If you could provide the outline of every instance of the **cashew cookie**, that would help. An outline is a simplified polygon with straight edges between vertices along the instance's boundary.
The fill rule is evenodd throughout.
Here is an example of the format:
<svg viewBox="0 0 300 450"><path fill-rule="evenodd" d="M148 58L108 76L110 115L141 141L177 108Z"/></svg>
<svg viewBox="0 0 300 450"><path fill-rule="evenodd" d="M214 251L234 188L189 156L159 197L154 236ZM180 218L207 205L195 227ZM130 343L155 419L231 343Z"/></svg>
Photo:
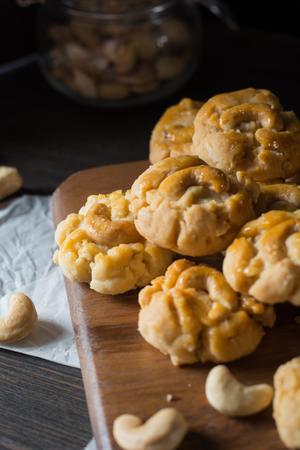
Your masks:
<svg viewBox="0 0 300 450"><path fill-rule="evenodd" d="M296 357L279 367L275 373L274 378L274 384L275 392L273 406L273 416L281 439L286 447L293 449L300 448L300 357Z"/></svg>
<svg viewBox="0 0 300 450"><path fill-rule="evenodd" d="M184 98L179 103L168 108L163 114L153 129L150 142L150 150L149 159L152 164L171 156L172 157L191 154L192 138L194 131L194 127L193 122L198 111L203 103L186 98Z"/></svg>
<svg viewBox="0 0 300 450"><path fill-rule="evenodd" d="M226 252L223 264L223 272L228 282L235 291L251 295L260 301L273 304L280 302L289 301L296 305L300 305L300 210L292 212L284 211L271 211L244 225L238 236L228 248Z"/></svg>
<svg viewBox="0 0 300 450"><path fill-rule="evenodd" d="M182 259L172 263L167 270L165 275L157 278L139 292L139 302L141 309L139 315L139 330L144 339L163 353L170 356L173 365L189 364L199 361L225 362L237 359L253 352L260 342L264 334L263 326L273 327L275 320L274 307L257 302L254 298L247 296L241 296L233 291L226 281L222 273L206 265L196 265L190 261Z"/></svg>
<svg viewBox="0 0 300 450"><path fill-rule="evenodd" d="M294 211L300 208L300 186L296 184L284 183L275 183L271 184L263 183L258 183L260 191L257 203L255 207L258 214L259 215L268 211L273 210L277 210Z"/></svg>
<svg viewBox="0 0 300 450"><path fill-rule="evenodd" d="M267 90L249 88L241 90L214 96L205 103L198 112L194 122L195 132L193 138L193 152L211 166L216 167L227 173L241 170L246 172L253 180L264 181L290 177L300 170L300 123L293 111L283 111L278 98L271 92Z"/></svg>
<svg viewBox="0 0 300 450"><path fill-rule="evenodd" d="M59 248L54 255L54 260L61 268L67 278L80 282L87 282L93 290L103 294L119 294L135 288L144 286L154 277L162 274L172 259L172 253L147 242L137 231L134 224L132 215L129 210L128 192L124 194L120 190L106 195L93 195L88 198L86 203L80 210L78 214L71 214L58 225L55 235Z"/></svg>
<svg viewBox="0 0 300 450"><path fill-rule="evenodd" d="M201 164L200 160L193 156L183 156L175 158L167 158L151 166L139 176L132 186L130 207L135 217L135 224L139 233L151 242L163 247L184 255L195 256L202 256L212 254L224 250L236 236L243 224L255 216L251 188L252 182L239 173L236 177L229 177L217 169Z"/></svg>

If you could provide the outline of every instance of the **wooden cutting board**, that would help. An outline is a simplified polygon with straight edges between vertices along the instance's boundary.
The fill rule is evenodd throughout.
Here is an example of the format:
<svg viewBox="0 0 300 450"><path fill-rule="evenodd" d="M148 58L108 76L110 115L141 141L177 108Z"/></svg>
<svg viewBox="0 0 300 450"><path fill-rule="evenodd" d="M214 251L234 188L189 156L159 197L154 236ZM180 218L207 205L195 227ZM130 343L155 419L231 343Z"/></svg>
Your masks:
<svg viewBox="0 0 300 450"><path fill-rule="evenodd" d="M136 414L146 419L162 407L174 406L184 414L190 425L191 430L180 447L180 450L254 450L278 450L284 448L280 441L273 421L271 408L251 418L237 419L228 418L214 411L207 403L204 392L204 383L211 364L198 364L181 368L173 367L169 359L144 341L137 331L137 320L138 314L137 291L117 296L104 296L90 290L87 285L70 282L67 278L65 282L74 330L76 336L88 406L93 430L99 450L119 449L112 436L112 428L113 420L122 413ZM243 383L272 383L273 373L280 364L300 354L300 326L295 323L294 318L298 310L290 305L281 305L277 308L278 320L274 329L268 331L261 344L255 353L229 365L233 372ZM116 189L130 187L135 178L147 167L148 161L136 162L95 168L76 173L67 179L53 194L53 217L55 225L69 213L77 212L90 194L111 192ZM173 403L167 403L166 394L174 395ZM221 263L217 258L211 258L214 264Z"/></svg>

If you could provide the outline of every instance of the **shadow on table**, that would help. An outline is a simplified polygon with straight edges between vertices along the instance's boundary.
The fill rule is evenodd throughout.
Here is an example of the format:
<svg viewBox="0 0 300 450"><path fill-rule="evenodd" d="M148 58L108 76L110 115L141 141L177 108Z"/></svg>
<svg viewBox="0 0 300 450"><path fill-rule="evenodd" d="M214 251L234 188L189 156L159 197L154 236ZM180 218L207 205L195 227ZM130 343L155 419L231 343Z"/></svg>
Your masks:
<svg viewBox="0 0 300 450"><path fill-rule="evenodd" d="M31 334L26 338L17 344L20 349L26 347L33 346L43 346L58 341L64 337L67 333L65 329L59 325L51 321L43 320L38 320L37 324L35 328Z"/></svg>

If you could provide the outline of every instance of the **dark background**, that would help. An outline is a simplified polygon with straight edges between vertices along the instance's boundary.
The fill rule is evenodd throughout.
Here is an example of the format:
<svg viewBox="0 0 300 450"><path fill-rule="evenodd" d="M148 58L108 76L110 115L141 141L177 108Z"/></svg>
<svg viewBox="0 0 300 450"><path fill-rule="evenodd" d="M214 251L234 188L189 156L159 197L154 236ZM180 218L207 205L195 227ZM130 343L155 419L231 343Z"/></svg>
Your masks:
<svg viewBox="0 0 300 450"><path fill-rule="evenodd" d="M259 0L243 1L226 0L239 26L239 31L232 32L218 19L201 7L204 27L202 51L198 70L191 80L177 93L154 104L128 110L117 110L93 109L71 101L50 87L35 64L24 69L1 75L6 63L36 50L35 25L36 5L25 8L18 7L15 0L0 0L0 94L1 104L0 163L17 166L25 179L25 193L51 193L66 176L78 170L93 166L147 158L150 133L155 123L166 107L184 97L204 100L217 93L249 87L268 88L278 95L286 109L293 109L300 114L300 2L288 0L283 3Z"/></svg>
<svg viewBox="0 0 300 450"><path fill-rule="evenodd" d="M236 20L241 27L249 27L260 30L267 30L290 35L300 36L300 2L296 0L275 1L265 0L252 0L248 1L240 0L223 0L230 8ZM37 6L32 6L23 9L17 5L15 0L1 0L0 5L0 64L30 52L35 48L35 17ZM203 7L200 8L205 16L209 16L210 13L205 12Z"/></svg>

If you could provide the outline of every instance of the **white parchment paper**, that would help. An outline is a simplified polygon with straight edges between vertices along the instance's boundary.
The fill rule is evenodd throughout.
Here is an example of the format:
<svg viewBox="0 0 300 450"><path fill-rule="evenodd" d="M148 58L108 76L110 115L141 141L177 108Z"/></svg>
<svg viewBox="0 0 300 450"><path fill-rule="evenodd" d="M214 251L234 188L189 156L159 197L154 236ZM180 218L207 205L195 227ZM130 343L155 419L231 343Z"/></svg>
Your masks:
<svg viewBox="0 0 300 450"><path fill-rule="evenodd" d="M97 450L97 448L96 443L94 438L92 439L91 439L84 449L85 450Z"/></svg>
<svg viewBox="0 0 300 450"><path fill-rule="evenodd" d="M21 291L28 295L33 301L36 307L39 319L37 327L30 336L17 344L0 345L4 348L42 358L55 362L75 367L80 367L70 318L68 305L62 277L59 268L52 263L52 257L55 247L53 226L51 216L50 197L34 196L23 196L6 204L0 208L0 315L7 313L9 295L15 291Z"/></svg>

